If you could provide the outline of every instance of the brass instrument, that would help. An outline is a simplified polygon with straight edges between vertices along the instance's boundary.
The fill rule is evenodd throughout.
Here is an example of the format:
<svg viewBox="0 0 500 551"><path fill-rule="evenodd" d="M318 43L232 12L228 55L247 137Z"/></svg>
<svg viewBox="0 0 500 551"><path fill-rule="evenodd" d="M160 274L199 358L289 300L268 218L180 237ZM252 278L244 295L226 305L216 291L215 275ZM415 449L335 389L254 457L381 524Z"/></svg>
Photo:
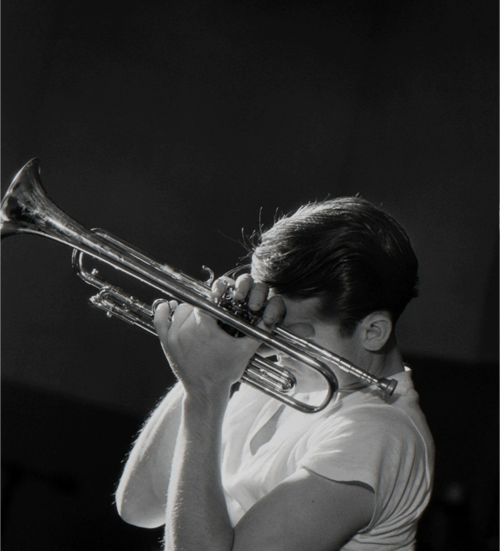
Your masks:
<svg viewBox="0 0 500 551"><path fill-rule="evenodd" d="M229 297L216 303L211 295L210 286L150 258L138 249L99 228L91 230L78 223L59 208L47 196L40 180L40 162L33 158L16 175L1 204L1 237L25 233L46 237L73 248L73 265L78 275L87 283L99 289L99 293L90 299L93 305L107 312L110 317L115 316L156 335L153 323L154 307L123 292L120 288L109 285L96 270L88 271L84 266L84 257L88 255L113 267L156 289L168 298L188 303L206 312L224 324L245 335L258 340L280 353L287 355L319 373L325 380L327 386L324 400L318 406L299 401L291 394L297 385L294 375L258 353L252 357L240 380L303 412L314 413L323 410L331 400L339 385L333 372L323 361L328 361L368 383L375 384L385 396L391 396L397 384L396 380L379 379L353 365L339 356L313 343L298 337L280 327L276 327L272 332L266 332L255 325L255 321L246 317L244 305L236 304Z"/></svg>

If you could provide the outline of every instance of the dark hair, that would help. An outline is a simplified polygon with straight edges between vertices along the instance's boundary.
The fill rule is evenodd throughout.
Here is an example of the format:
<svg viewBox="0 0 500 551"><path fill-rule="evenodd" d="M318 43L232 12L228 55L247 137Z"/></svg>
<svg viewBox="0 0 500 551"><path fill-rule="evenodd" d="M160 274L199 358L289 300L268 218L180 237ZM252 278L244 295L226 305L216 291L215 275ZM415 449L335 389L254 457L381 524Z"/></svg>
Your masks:
<svg viewBox="0 0 500 551"><path fill-rule="evenodd" d="M339 321L342 335L347 336L352 334L358 322L367 315L378 310L390 311L394 325L412 297L417 297L418 271L418 262L407 235L400 225L391 217L366 200L358 197L346 197L305 205L291 215L281 218L268 230L262 233L252 255L252 273L256 279L263 281L278 293L290 298L319 297L318 315L321 319Z"/></svg>

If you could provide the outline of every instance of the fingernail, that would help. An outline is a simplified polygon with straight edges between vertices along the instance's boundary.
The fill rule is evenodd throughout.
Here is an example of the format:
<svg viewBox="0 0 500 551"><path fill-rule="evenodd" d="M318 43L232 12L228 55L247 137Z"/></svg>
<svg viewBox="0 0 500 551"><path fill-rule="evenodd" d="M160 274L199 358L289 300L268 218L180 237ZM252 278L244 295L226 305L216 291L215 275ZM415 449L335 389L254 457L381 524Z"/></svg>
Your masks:
<svg viewBox="0 0 500 551"><path fill-rule="evenodd" d="M271 318L264 316L262 319L262 320L267 326L272 327L276 322L277 321L273 319L275 318Z"/></svg>
<svg viewBox="0 0 500 551"><path fill-rule="evenodd" d="M158 309L164 305L169 308L169 312L170 310L170 305L167 300L163 299L158 299L153 302L152 307L153 314L155 314Z"/></svg>

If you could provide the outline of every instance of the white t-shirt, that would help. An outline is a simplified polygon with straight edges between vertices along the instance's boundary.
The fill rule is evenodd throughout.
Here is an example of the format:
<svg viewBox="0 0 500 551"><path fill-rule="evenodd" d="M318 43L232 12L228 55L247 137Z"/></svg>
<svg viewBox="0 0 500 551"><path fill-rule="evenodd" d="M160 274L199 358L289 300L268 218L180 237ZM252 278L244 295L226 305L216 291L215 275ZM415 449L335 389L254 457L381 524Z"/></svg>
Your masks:
<svg viewBox="0 0 500 551"><path fill-rule="evenodd" d="M305 414L286 406L280 415L276 431L269 441L252 450L252 440L281 407L281 403L244 384L231 400L224 421L222 478L231 521L234 526L249 508L279 484L301 468L306 468L326 478L340 482L354 481L366 484L374 490L376 503L374 515L368 527L356 535L342 547L342 551L395 550L412 550L415 542L417 522L429 500L432 486L434 453L433 441L418 402L418 396L413 387L410 369L392 377L398 380L397 390L389 400L383 400L377 390L367 388L350 393L339 393L336 400L318 414Z"/></svg>

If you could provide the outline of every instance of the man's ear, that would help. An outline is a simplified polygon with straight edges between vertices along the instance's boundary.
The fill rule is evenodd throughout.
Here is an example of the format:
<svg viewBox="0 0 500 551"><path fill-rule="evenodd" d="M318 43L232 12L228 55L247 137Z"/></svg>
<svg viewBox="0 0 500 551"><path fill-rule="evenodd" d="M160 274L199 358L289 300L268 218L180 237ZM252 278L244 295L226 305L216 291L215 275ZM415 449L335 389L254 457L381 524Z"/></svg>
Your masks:
<svg viewBox="0 0 500 551"><path fill-rule="evenodd" d="M369 351L376 352L381 350L389 340L392 334L393 326L391 316L388 311L376 311L366 316L361 322L361 334L363 347Z"/></svg>

